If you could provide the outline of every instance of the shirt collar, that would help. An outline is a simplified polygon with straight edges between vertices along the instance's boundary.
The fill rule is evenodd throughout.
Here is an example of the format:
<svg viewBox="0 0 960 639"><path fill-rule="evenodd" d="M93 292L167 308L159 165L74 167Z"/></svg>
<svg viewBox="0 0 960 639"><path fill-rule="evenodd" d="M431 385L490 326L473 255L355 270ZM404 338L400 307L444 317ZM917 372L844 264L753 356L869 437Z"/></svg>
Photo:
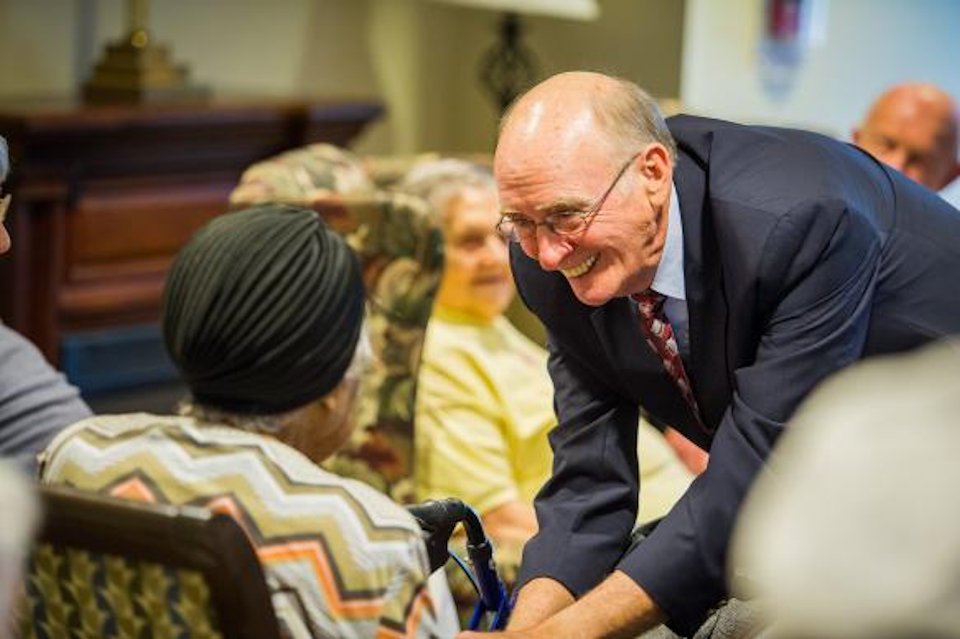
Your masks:
<svg viewBox="0 0 960 639"><path fill-rule="evenodd" d="M651 289L670 298L685 300L685 284L683 268L683 235L678 194L675 185L671 183L671 193L668 216L668 226L663 253L652 283Z"/></svg>

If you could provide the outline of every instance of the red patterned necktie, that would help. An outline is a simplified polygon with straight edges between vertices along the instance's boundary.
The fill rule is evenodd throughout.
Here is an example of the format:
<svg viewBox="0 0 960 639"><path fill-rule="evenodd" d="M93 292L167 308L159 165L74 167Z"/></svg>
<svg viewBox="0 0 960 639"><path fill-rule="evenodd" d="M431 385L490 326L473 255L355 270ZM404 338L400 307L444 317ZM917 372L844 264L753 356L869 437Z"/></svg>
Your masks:
<svg viewBox="0 0 960 639"><path fill-rule="evenodd" d="M632 299L637 302L641 327L647 344L660 358L667 373L677 386L692 412L699 425L706 430L688 378L685 371L673 330L663 311L666 296L648 289L642 293L631 295Z"/></svg>

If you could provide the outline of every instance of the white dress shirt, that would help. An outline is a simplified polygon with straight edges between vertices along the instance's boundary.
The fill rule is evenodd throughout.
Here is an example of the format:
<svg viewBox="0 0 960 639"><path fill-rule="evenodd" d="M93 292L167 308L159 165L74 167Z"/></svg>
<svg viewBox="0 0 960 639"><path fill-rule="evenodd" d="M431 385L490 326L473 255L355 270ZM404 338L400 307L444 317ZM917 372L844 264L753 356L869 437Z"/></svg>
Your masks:
<svg viewBox="0 0 960 639"><path fill-rule="evenodd" d="M669 206L667 232L663 254L650 288L666 297L663 310L673 330L681 358L686 361L689 355L689 326L685 292L683 234L680 212L680 206L676 187L672 184Z"/></svg>

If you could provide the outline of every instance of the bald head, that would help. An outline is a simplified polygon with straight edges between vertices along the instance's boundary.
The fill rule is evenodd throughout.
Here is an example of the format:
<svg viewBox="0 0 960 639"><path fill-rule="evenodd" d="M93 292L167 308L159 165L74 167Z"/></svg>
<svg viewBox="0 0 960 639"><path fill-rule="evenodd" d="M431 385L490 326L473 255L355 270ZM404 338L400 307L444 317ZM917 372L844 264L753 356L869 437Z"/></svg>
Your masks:
<svg viewBox="0 0 960 639"><path fill-rule="evenodd" d="M899 170L912 179L934 190L942 189L960 174L960 164L957 159L960 118L955 101L946 93L934 85L923 83L908 83L894 86L879 97L871 107L862 125L853 131L854 142L883 162Z"/></svg>
<svg viewBox="0 0 960 639"><path fill-rule="evenodd" d="M527 92L509 109L503 120L498 145L498 157L502 150L510 152L508 157L514 157L519 149L539 150L549 143L549 155L559 160L577 152L586 143L602 143L607 153L620 157L634 153L650 142L661 142L675 158L675 145L655 101L635 84L622 79L591 72L567 72L552 76Z"/></svg>

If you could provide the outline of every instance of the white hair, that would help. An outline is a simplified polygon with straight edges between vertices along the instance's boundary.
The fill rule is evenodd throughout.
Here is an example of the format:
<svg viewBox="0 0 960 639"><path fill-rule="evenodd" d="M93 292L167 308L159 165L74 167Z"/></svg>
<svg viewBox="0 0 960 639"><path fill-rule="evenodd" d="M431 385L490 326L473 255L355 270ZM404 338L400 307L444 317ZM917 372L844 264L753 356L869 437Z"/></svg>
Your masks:
<svg viewBox="0 0 960 639"><path fill-rule="evenodd" d="M445 213L453 199L468 188L496 191L496 185L492 173L487 167L460 159L446 158L416 164L396 186L396 190L419 197L427 202L435 212Z"/></svg>
<svg viewBox="0 0 960 639"><path fill-rule="evenodd" d="M960 510L956 504L960 473L960 341L945 341L913 353L869 360L843 371L820 386L796 413L744 505L732 545L733 584L748 585L767 607L775 627L783 636L858 639L893 637L960 637Z"/></svg>
<svg viewBox="0 0 960 639"><path fill-rule="evenodd" d="M592 102L594 113L602 129L614 145L624 150L625 154L634 154L653 142L662 144L668 151L672 162L676 163L677 151L676 144L657 103L649 94L633 82L620 78L612 78L619 85L615 91L601 93L593 97Z"/></svg>
<svg viewBox="0 0 960 639"><path fill-rule="evenodd" d="M23 471L5 461L0 461L0 510L3 514L3 525L0 525L0 637L12 619L11 611L15 601L15 597L21 590L23 566L30 548L34 533L39 520L39 504L33 483L26 476Z"/></svg>

